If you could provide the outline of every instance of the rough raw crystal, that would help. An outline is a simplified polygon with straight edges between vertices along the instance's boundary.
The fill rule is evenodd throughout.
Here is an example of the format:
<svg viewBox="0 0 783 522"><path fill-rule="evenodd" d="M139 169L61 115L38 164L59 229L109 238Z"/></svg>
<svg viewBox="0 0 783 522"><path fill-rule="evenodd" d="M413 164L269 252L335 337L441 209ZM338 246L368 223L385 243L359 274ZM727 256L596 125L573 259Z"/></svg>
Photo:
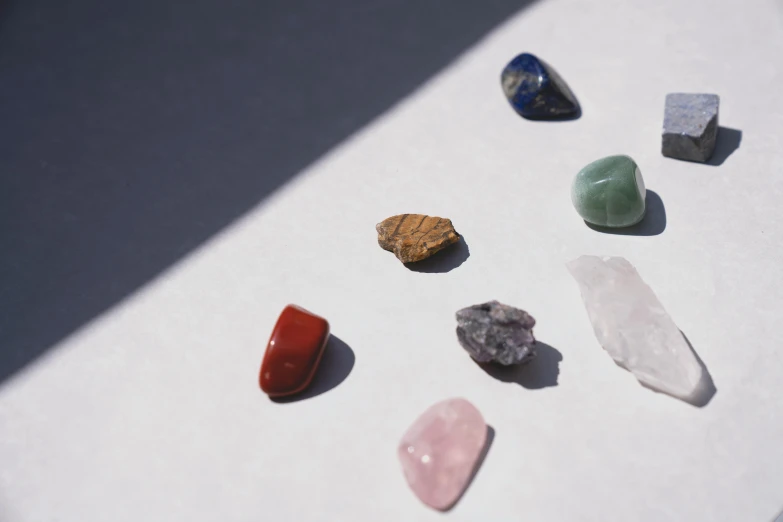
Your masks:
<svg viewBox="0 0 783 522"><path fill-rule="evenodd" d="M571 193L572 203L579 214L586 222L603 227L627 227L637 223L643 219L646 211L646 188L639 168L633 159L624 155L616 155L607 157L594 161L578 172L572 184Z"/></svg>
<svg viewBox="0 0 783 522"><path fill-rule="evenodd" d="M705 162L711 157L716 144L718 128L719 96L712 94L701 94L671 93L666 96L662 143L662 155L669 157L690 161Z"/></svg>
<svg viewBox="0 0 783 522"><path fill-rule="evenodd" d="M410 487L420 500L429 506L439 510L447 510L458 500L468 485L486 443L487 431L486 423L478 409L465 399L456 398L440 402L432 406L423 413L406 432L399 445L398 452L404 475Z"/></svg>
<svg viewBox="0 0 783 522"><path fill-rule="evenodd" d="M598 341L618 365L632 372L641 383L653 389L687 401L698 392L704 370L680 331L648 285L643 281L634 267L623 257L582 256L566 264L569 270L578 283L591 322Z"/></svg>
<svg viewBox="0 0 783 522"><path fill-rule="evenodd" d="M434 254L448 246L459 241L460 237L449 219L418 214L403 214L390 217L376 225L379 245L386 250L393 252L399 260L405 263L420 261Z"/></svg>
<svg viewBox="0 0 783 522"><path fill-rule="evenodd" d="M512 106L521 116L530 119L555 119L572 118L578 116L580 111L579 104L569 87L549 64L528 53L523 53L514 58L504 69L501 75L501 84L505 95Z"/></svg>
<svg viewBox="0 0 783 522"><path fill-rule="evenodd" d="M510 365L528 362L536 356L535 341L532 330L536 320L525 311L494 301L472 306L460 310L455 314L458 324L456 332L459 342L475 361L482 363L493 361L505 365Z"/></svg>

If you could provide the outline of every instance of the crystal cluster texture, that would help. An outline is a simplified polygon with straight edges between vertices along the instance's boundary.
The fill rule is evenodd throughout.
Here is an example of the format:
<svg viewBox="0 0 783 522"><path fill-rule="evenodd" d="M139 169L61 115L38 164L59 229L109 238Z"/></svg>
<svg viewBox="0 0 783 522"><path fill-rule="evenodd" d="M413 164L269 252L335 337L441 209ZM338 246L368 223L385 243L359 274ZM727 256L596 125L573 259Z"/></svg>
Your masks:
<svg viewBox="0 0 783 522"><path fill-rule="evenodd" d="M662 154L668 157L697 162L707 162L714 151L717 139L718 127L719 97L714 94L701 94L671 93L666 95L662 142Z"/></svg>
<svg viewBox="0 0 783 522"><path fill-rule="evenodd" d="M619 366L628 370L645 386L690 402L699 391L705 371L679 329L663 307L649 286L643 281L634 267L623 257L582 256L566 264L568 269L579 285L584 303L595 334L599 342Z"/></svg>
<svg viewBox="0 0 783 522"><path fill-rule="evenodd" d="M494 301L476 305L459 310L456 315L458 325L456 331L459 342L475 361L482 363L495 362L505 365L510 365L528 362L536 356L534 335L532 330L536 320L525 311Z"/></svg>

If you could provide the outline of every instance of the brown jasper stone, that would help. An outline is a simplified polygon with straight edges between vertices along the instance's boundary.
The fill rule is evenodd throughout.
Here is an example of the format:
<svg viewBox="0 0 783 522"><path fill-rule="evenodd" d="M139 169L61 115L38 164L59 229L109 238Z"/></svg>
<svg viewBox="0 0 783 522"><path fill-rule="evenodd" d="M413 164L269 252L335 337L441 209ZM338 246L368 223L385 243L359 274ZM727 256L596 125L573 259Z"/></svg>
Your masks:
<svg viewBox="0 0 783 522"><path fill-rule="evenodd" d="M281 313L271 335L260 369L259 382L261 389L272 398L295 394L305 389L310 383L317 369L329 338L329 325L326 320L295 305L287 305Z"/></svg>
<svg viewBox="0 0 783 522"><path fill-rule="evenodd" d="M376 225L379 245L386 250L393 252L399 260L405 263L420 261L434 254L448 246L459 241L461 237L455 230L449 219L434 217L418 214L403 214L388 218Z"/></svg>

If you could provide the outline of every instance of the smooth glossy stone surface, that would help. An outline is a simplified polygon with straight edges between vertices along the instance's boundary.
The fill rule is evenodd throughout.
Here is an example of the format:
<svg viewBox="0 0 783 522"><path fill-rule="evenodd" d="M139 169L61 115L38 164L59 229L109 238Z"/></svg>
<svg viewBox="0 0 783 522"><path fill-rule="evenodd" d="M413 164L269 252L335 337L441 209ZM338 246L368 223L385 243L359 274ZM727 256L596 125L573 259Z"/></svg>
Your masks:
<svg viewBox="0 0 783 522"><path fill-rule="evenodd" d="M505 95L515 110L525 118L534 119L563 119L577 117L580 112L579 105L574 95L568 86L551 66L531 54L523 53L514 58L503 70L501 76L501 84Z"/></svg>
<svg viewBox="0 0 783 522"><path fill-rule="evenodd" d="M649 286L643 281L634 267L623 257L582 256L566 264L568 269L579 285L584 303L598 341L619 366L632 372L641 383L653 389L690 402L698 394L703 377L703 368L680 331Z"/></svg>
<svg viewBox="0 0 783 522"><path fill-rule="evenodd" d="M642 220L645 214L645 206L646 190L640 170L634 161L629 156L617 155L600 159L584 167L576 176L573 182L571 192L572 203L579 214L586 222L603 227L625 227L633 225Z"/></svg>
<svg viewBox="0 0 783 522"><path fill-rule="evenodd" d="M465 399L455 398L437 403L425 411L406 432L398 446L398 454L405 477L410 487L423 503L438 510L447 510L458 500L468 484L484 448L487 435L487 426L479 410Z"/></svg>
<svg viewBox="0 0 783 522"><path fill-rule="evenodd" d="M718 128L719 96L712 94L701 94L671 93L666 96L662 143L662 155L687 161L705 162L710 158L715 148L717 138Z"/></svg>
<svg viewBox="0 0 783 522"><path fill-rule="evenodd" d="M326 320L295 305L288 305L281 313L271 335L260 369L259 382L261 389L271 397L277 397L295 394L305 389L310 383L316 372L329 337L329 325Z"/></svg>
<svg viewBox="0 0 783 522"><path fill-rule="evenodd" d="M536 357L535 340L532 330L536 320L525 311L494 301L461 309L455 314L458 324L456 332L459 342L475 361L482 363L491 362L507 365L526 363Z"/></svg>

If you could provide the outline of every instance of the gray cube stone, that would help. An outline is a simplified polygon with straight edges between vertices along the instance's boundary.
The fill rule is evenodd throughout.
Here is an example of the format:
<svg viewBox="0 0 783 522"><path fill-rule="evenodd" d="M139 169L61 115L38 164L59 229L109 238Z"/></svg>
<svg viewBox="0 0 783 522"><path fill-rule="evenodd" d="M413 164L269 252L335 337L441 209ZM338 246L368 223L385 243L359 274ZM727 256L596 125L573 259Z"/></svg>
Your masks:
<svg viewBox="0 0 783 522"><path fill-rule="evenodd" d="M666 96L662 143L662 155L669 157L684 160L700 162L706 162L712 154L715 148L718 129L719 95L703 94L671 93Z"/></svg>

